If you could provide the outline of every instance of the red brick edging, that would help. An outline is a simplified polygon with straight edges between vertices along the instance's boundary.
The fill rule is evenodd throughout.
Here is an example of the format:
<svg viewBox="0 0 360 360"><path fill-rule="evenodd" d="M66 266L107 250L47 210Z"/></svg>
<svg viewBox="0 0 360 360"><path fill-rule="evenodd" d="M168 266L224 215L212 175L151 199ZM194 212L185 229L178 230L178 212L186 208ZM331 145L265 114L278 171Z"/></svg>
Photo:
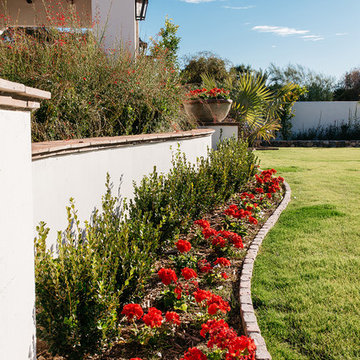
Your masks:
<svg viewBox="0 0 360 360"><path fill-rule="evenodd" d="M252 242L248 250L243 263L240 280L240 309L242 322L245 335L254 339L257 348L256 351L256 360L272 360L271 356L267 349L265 341L261 334L260 328L259 328L252 301L251 294L251 279L255 260L263 240L268 232L275 224L279 218L282 212L287 206L291 198L291 190L289 185L284 181L285 192L284 197L280 204L268 219L258 233Z"/></svg>

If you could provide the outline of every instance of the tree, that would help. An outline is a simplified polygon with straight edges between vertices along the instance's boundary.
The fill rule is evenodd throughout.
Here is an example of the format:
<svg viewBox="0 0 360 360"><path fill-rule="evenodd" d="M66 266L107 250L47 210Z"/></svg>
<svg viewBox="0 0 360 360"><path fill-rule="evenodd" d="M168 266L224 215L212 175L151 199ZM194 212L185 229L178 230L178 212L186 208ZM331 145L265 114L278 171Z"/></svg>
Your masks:
<svg viewBox="0 0 360 360"><path fill-rule="evenodd" d="M178 55L179 45L181 38L176 35L178 30L179 26L174 24L167 16L165 22L165 26L160 29L159 35L160 39L157 41L152 39L152 46L150 52L152 56L157 57L160 52L165 54L164 55L169 66L178 67Z"/></svg>
<svg viewBox="0 0 360 360"><path fill-rule="evenodd" d="M231 91L231 97L234 101L231 112L231 116L241 125L242 136L248 140L249 145L253 145L256 140L265 139L263 140L268 141L275 136L275 132L281 128L280 116L288 100L287 98L296 85L289 83L275 91L267 88L265 78L252 72L246 72L241 75Z"/></svg>
<svg viewBox="0 0 360 360"><path fill-rule="evenodd" d="M294 65L290 64L284 68L277 67L275 64L271 64L268 70L269 78L269 84L271 87L284 86L285 84L292 83L299 85L301 87L306 87L307 92L301 95L299 99L301 101L329 101L333 100L333 95L335 80L333 78L320 73L317 73L300 65Z"/></svg>
<svg viewBox="0 0 360 360"><path fill-rule="evenodd" d="M360 68L356 68L346 73L334 92L334 99L338 101L360 101Z"/></svg>
<svg viewBox="0 0 360 360"><path fill-rule="evenodd" d="M201 52L191 57L186 60L185 66L181 73L184 83L193 84L201 84L202 80L201 75L205 74L211 77L217 81L217 82L222 83L228 78L228 73L226 67L226 62L222 59L214 54L209 52Z"/></svg>

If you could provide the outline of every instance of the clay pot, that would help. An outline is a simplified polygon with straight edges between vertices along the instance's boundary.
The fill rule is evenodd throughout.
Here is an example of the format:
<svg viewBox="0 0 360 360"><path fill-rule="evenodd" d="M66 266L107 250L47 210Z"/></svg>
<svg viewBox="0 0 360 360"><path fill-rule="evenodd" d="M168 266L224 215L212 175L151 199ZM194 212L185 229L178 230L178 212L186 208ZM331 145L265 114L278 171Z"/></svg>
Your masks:
<svg viewBox="0 0 360 360"><path fill-rule="evenodd" d="M187 100L184 104L184 108L187 115L195 119L200 123L206 123L221 122L225 119L229 112L232 104L232 100L228 99L200 99L196 100Z"/></svg>

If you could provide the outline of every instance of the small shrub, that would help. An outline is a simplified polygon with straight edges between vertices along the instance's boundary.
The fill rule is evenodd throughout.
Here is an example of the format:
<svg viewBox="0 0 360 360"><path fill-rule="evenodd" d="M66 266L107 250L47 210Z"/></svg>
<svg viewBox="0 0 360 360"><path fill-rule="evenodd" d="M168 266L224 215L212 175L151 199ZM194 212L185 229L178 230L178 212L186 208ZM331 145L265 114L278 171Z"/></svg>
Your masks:
<svg viewBox="0 0 360 360"><path fill-rule="evenodd" d="M118 335L118 313L122 300L127 299L143 282L148 275L153 264L151 253L153 247L157 247L158 232L150 224L146 225L146 218L141 225L133 221L124 222L119 216L119 210L116 205L118 200L111 196L108 178L107 185L108 190L103 199L102 213L95 212L91 223L87 223L84 230L80 228L74 204L67 209L69 224L64 238L60 233L58 239L58 257L46 249L46 239L48 232L43 223L38 227L39 235L35 242L36 254L35 260L36 278L37 323L40 337L47 342L52 353L62 355L72 359L80 359L86 352L93 353L103 345L108 343Z"/></svg>
<svg viewBox="0 0 360 360"><path fill-rule="evenodd" d="M160 246L165 245L183 230L187 229L191 221L202 213L210 210L217 205L226 200L234 193L255 173L255 155L248 151L246 143L241 143L234 139L221 142L217 151L210 150L207 158L198 159L197 164L193 165L186 160L185 156L178 152L173 156L173 167L167 175L158 174L156 169L148 176L144 177L140 184L134 187L135 198L130 201L129 208L130 219L147 215L152 223L161 227Z"/></svg>

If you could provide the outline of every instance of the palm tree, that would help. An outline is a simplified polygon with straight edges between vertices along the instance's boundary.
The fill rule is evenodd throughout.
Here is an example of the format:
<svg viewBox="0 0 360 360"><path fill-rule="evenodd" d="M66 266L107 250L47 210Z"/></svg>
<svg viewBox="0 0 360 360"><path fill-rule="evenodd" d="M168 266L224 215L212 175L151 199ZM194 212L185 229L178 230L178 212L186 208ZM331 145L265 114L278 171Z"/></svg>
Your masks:
<svg viewBox="0 0 360 360"><path fill-rule="evenodd" d="M266 85L264 77L253 72L246 72L241 74L237 81L231 84L231 98L234 100L230 115L241 125L242 137L247 139L250 146L254 145L257 140L262 140L268 141L275 137L275 133L281 128L280 119L280 114L287 101L288 94L296 87L292 82L274 91L270 90Z"/></svg>
<svg viewBox="0 0 360 360"><path fill-rule="evenodd" d="M280 116L289 100L289 96L297 87L294 83L289 83L273 91L267 87L265 77L259 73L252 71L240 73L236 78L229 76L223 85L231 91L230 96L233 101L230 117L240 124L241 137L247 140L250 146L253 146L257 140L262 140L268 141L275 137L276 132L281 128L281 121ZM202 84L205 88L212 88L217 87L217 82L213 77L207 74L201 74Z"/></svg>

